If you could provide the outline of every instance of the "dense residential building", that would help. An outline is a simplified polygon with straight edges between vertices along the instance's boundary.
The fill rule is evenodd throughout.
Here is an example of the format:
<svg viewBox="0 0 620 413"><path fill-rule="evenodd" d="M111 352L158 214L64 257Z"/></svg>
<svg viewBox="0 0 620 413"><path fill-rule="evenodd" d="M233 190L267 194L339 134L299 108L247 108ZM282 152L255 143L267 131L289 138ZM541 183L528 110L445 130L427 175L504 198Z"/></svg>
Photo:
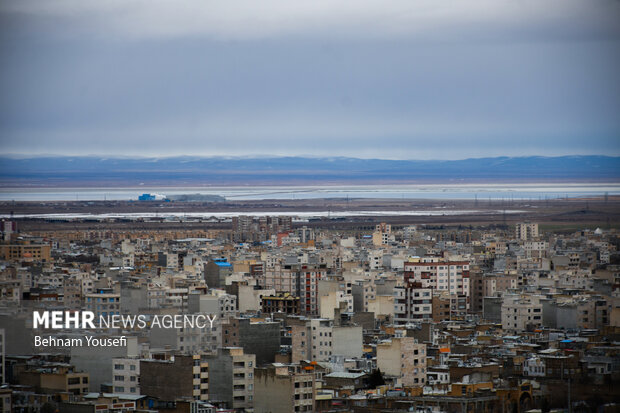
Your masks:
<svg viewBox="0 0 620 413"><path fill-rule="evenodd" d="M461 317L465 316L469 309L470 302L469 261L447 261L443 259L434 257L426 258L415 258L408 262L404 263L404 272L405 288L412 291L408 292L409 297L416 295L414 289L421 288L436 290L440 292L447 292L450 297L450 306L451 314L456 317Z"/></svg>
<svg viewBox="0 0 620 413"><path fill-rule="evenodd" d="M94 312L96 319L116 315L120 315L120 311L121 307L120 302L120 293L115 293L112 289L106 288L96 289L95 293L85 294L85 309Z"/></svg>
<svg viewBox="0 0 620 413"><path fill-rule="evenodd" d="M212 218L215 229L178 229L156 230L140 228L124 231L40 231L28 235L12 231L7 241L14 245L49 245L50 257L13 255L0 263L0 342L4 356L0 402L21 412L33 404L48 404L57 409L137 409L166 412L210 413L217 411L255 412L415 410L421 406L473 411L528 410L535 407L565 408L566 398L561 396L570 379L575 402L585 394L595 394L608 404L620 397L620 352L616 342L620 327L618 233L615 229L539 232L536 224L526 224L518 235L507 225L438 226L332 220L329 224L306 220L246 216L232 220ZM32 329L32 310L92 311L96 317L123 319L137 315L145 316L146 324L106 328ZM125 338L127 345L95 347L62 344L84 337L101 340ZM212 319L208 326L161 324L154 320L181 320L197 316ZM56 342L53 346L33 345L34 335Z"/></svg>
<svg viewBox="0 0 620 413"><path fill-rule="evenodd" d="M275 355L280 352L281 332L281 323L257 319L253 320L248 318L240 318L236 317L230 319L222 324L222 345L225 347L239 347L243 348L245 353L251 353L255 355L256 361L255 365L260 366L266 363L273 363L275 360Z"/></svg>
<svg viewBox="0 0 620 413"><path fill-rule="evenodd" d="M315 399L317 390L315 384L315 377L314 370L305 370L300 366L277 363L270 366L255 369L254 374L254 411L264 413L315 412Z"/></svg>
<svg viewBox="0 0 620 413"><path fill-rule="evenodd" d="M538 238L539 234L538 227L538 223L519 223L515 225L515 238L522 240L533 240Z"/></svg>
<svg viewBox="0 0 620 413"><path fill-rule="evenodd" d="M225 347L220 350L219 355L209 356L205 359L209 362L209 374L210 384L209 388L210 396L210 400L217 402L225 402L228 408L238 410L252 410L254 403L254 370L256 366L256 356L253 354L245 354L243 348L237 347Z"/></svg>
<svg viewBox="0 0 620 413"><path fill-rule="evenodd" d="M409 337L405 337L401 335L377 344L377 368L387 376L393 376L396 381L396 386L412 387L425 386L427 374L426 367L426 345L418 343L416 339Z"/></svg>
<svg viewBox="0 0 620 413"><path fill-rule="evenodd" d="M28 262L49 262L51 258L51 249L50 245L37 242L33 240L23 240L15 244L0 244L0 256L3 260L10 261L18 261L22 260Z"/></svg>
<svg viewBox="0 0 620 413"><path fill-rule="evenodd" d="M140 394L140 359L136 358L117 358L112 359L113 367L113 382L112 384L114 393L135 394Z"/></svg>
<svg viewBox="0 0 620 413"><path fill-rule="evenodd" d="M209 400L209 362L199 355L177 355L168 360L146 359L140 360L139 366L140 378L139 382L141 394L151 396L166 401L174 401L181 398L187 398L195 400ZM119 363L118 366L125 366L127 363Z"/></svg>
<svg viewBox="0 0 620 413"><path fill-rule="evenodd" d="M508 331L518 333L526 331L530 331L541 326L543 322L543 317L542 313L543 307L540 301L540 297L534 296L505 295L501 310L502 327Z"/></svg>
<svg viewBox="0 0 620 413"><path fill-rule="evenodd" d="M278 293L277 295L267 296L262 296L261 303L262 312L268 313L300 314L300 298L287 292L285 293Z"/></svg>
<svg viewBox="0 0 620 413"><path fill-rule="evenodd" d="M272 288L279 292L288 293L295 296L300 297L300 310L303 315L318 315L318 282L322 279L326 277L326 265L297 264L287 264L277 263L267 268L264 279L262 282L262 288Z"/></svg>

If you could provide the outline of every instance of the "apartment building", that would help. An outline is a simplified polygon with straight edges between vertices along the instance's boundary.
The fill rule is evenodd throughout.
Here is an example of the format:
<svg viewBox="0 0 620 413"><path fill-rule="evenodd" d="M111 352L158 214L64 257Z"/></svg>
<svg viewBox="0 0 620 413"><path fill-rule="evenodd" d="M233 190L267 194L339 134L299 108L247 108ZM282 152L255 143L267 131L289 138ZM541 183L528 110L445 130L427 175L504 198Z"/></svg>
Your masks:
<svg viewBox="0 0 620 413"><path fill-rule="evenodd" d="M433 290L430 288L422 288L422 284L418 282L408 282L406 287L394 287L394 322L400 325L412 322L432 319L433 313Z"/></svg>
<svg viewBox="0 0 620 413"><path fill-rule="evenodd" d="M315 411L315 397L316 393L315 376L313 370L305 370L297 365L288 365L277 363L267 367L255 369L254 384L255 397L254 402L254 413L275 413L308 412Z"/></svg>
<svg viewBox="0 0 620 413"><path fill-rule="evenodd" d="M88 393L89 387L89 373L77 371L73 366L62 363L48 363L36 362L32 364L22 364L13 366L13 370L14 382L21 385L33 386L37 392L48 393L62 392L80 395Z"/></svg>
<svg viewBox="0 0 620 413"><path fill-rule="evenodd" d="M330 319L317 319L308 320L304 319L291 323L292 353L292 361L297 362L304 360L320 362L329 361L330 357L337 355L348 357L362 357L362 339L363 331L361 326L349 325L342 326L334 325L334 321Z"/></svg>
<svg viewBox="0 0 620 413"><path fill-rule="evenodd" d="M539 234L539 229L537 223L517 223L515 226L515 238L522 240L532 240L538 238Z"/></svg>
<svg viewBox="0 0 620 413"><path fill-rule="evenodd" d="M450 309L453 317L464 317L469 310L470 302L470 263L467 261L447 261L442 258L434 257L425 257L423 258L416 258L404 263L404 274L405 288L409 290L413 290L421 288L435 290L442 292L447 292L450 296ZM408 297L415 297L415 292L408 291Z"/></svg>
<svg viewBox="0 0 620 413"><path fill-rule="evenodd" d="M195 400L205 401L209 400L209 362L199 355L176 355L171 360L141 360L139 365L140 377L139 383L141 393L165 401L174 401L180 398L189 398Z"/></svg>
<svg viewBox="0 0 620 413"><path fill-rule="evenodd" d="M120 293L115 293L112 289L102 288L97 290L93 293L85 294L85 306L86 310L94 312L97 320L100 316L105 317L120 314Z"/></svg>
<svg viewBox="0 0 620 413"><path fill-rule="evenodd" d="M240 347L244 349L245 353L253 353L256 357L256 365L261 365L274 362L274 355L280 351L281 332L280 323L269 321L235 317L222 324L222 345L225 347Z"/></svg>
<svg viewBox="0 0 620 413"><path fill-rule="evenodd" d="M140 389L140 358L112 358L113 372L112 380L114 393L125 394L141 394Z"/></svg>
<svg viewBox="0 0 620 413"><path fill-rule="evenodd" d="M36 262L49 262L51 259L51 247L49 244L32 241L20 241L22 242L7 244L0 244L0 259L7 261L14 261L18 260Z"/></svg>
<svg viewBox="0 0 620 413"><path fill-rule="evenodd" d="M409 387L413 387L424 386L426 381L426 345L418 343L417 340L411 337L404 337L402 334L389 340L378 343L376 348L377 352L377 368L385 375L395 377L397 385Z"/></svg>
<svg viewBox="0 0 620 413"><path fill-rule="evenodd" d="M267 289L275 289L277 292L288 293L295 296L300 297L300 314L314 316L318 315L318 281L326 277L327 270L325 264L286 264L279 262L271 266L267 267L264 278L261 282L261 287Z"/></svg>
<svg viewBox="0 0 620 413"><path fill-rule="evenodd" d="M230 317L235 317L237 306L237 297L222 290L212 290L207 294L202 294L198 292L194 292L188 295L188 313L203 313L216 315L218 320L224 320Z"/></svg>
<svg viewBox="0 0 620 413"><path fill-rule="evenodd" d="M211 402L225 402L229 408L237 410L245 409L248 410L253 408L254 402L254 369L256 366L256 358L254 354L246 354L242 348L238 347L226 347L219 350L217 355L205 357L209 364L210 372L210 379L209 394Z"/></svg>
<svg viewBox="0 0 620 413"><path fill-rule="evenodd" d="M540 297L530 295L524 296L513 294L505 294L501 308L502 329L517 333L542 326L543 321L543 306L540 301Z"/></svg>

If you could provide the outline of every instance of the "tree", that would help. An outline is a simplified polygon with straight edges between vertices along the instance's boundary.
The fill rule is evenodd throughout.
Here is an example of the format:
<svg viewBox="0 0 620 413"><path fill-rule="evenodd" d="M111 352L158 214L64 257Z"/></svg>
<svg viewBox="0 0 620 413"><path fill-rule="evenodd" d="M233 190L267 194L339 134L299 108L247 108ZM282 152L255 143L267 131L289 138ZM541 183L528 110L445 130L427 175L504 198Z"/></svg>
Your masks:
<svg viewBox="0 0 620 413"><path fill-rule="evenodd" d="M381 372L380 369L375 369L371 374L368 381L369 387L373 389L377 387L385 384L385 381Z"/></svg>

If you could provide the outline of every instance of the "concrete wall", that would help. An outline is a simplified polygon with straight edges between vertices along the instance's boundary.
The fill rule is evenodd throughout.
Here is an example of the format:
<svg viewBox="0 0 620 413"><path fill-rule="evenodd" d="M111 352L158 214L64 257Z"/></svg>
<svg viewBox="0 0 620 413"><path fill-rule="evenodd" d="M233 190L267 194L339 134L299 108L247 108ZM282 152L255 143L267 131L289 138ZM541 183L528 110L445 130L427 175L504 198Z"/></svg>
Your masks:
<svg viewBox="0 0 620 413"><path fill-rule="evenodd" d="M99 392L101 384L106 383L112 383L113 375L113 368L112 359L117 358L134 357L138 355L138 348L137 337L126 336L127 340L127 347L71 347L71 363L79 370L86 372L90 374L89 387L89 392Z"/></svg>
<svg viewBox="0 0 620 413"><path fill-rule="evenodd" d="M254 390L255 394L254 401L254 409L255 413L289 413L294 411L292 388L293 388L292 377L288 375L275 375L275 369L256 369L254 373Z"/></svg>
<svg viewBox="0 0 620 413"><path fill-rule="evenodd" d="M176 356L174 362L168 361L149 361L141 360L140 365L140 386L142 394L158 398L164 401L173 401L181 397L192 397L193 393L193 360L191 356Z"/></svg>
<svg viewBox="0 0 620 413"><path fill-rule="evenodd" d="M375 299L369 300L368 310L375 313L378 317L383 316L387 316L394 317L394 297L390 295L377 295Z"/></svg>
<svg viewBox="0 0 620 413"><path fill-rule="evenodd" d="M136 288L125 286L121 286L121 293L120 308L121 314L139 314L141 309L147 309L148 307L147 289L143 287L144 288Z"/></svg>
<svg viewBox="0 0 620 413"><path fill-rule="evenodd" d="M232 366L233 364L231 356L221 352L215 357L208 357L209 369L209 397L211 401L226 401L232 404Z"/></svg>
<svg viewBox="0 0 620 413"><path fill-rule="evenodd" d="M401 372L401 348L399 340L392 340L387 342L379 343L376 348L377 354L377 368L385 375L394 376L400 378Z"/></svg>
<svg viewBox="0 0 620 413"><path fill-rule="evenodd" d="M8 314L2 314L0 317L0 328L5 329L4 342L5 355L30 355L34 353L33 341L34 329L26 327L26 318L18 317ZM38 331L37 334L42 336L42 331Z"/></svg>
<svg viewBox="0 0 620 413"><path fill-rule="evenodd" d="M562 329L575 329L578 327L577 312L577 306L556 306L556 310L557 328Z"/></svg>
<svg viewBox="0 0 620 413"><path fill-rule="evenodd" d="M363 353L363 331L361 326L353 326L349 327L333 327L332 346L332 355L342 355L348 358L358 357L362 357Z"/></svg>
<svg viewBox="0 0 620 413"><path fill-rule="evenodd" d="M275 355L280 351L280 323L273 322L269 323L250 323L250 320L239 320L239 345L244 348L244 353L249 354L254 354L256 357L256 362L258 366L262 365L266 363L271 363L275 362Z"/></svg>
<svg viewBox="0 0 620 413"><path fill-rule="evenodd" d="M503 299L500 297L483 297L483 318L491 322L497 323L501 323L501 310Z"/></svg>
<svg viewBox="0 0 620 413"><path fill-rule="evenodd" d="M266 296L272 296L276 293L275 289L267 289L255 290L254 286L246 285L238 285L238 308L241 313L249 311L261 311L261 297Z"/></svg>

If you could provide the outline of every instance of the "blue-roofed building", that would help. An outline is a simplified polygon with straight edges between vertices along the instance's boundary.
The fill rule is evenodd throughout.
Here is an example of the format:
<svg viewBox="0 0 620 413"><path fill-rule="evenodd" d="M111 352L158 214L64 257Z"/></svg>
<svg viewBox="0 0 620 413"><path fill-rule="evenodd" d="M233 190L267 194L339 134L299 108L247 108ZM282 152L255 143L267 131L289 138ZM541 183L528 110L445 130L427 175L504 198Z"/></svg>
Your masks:
<svg viewBox="0 0 620 413"><path fill-rule="evenodd" d="M151 201L155 200L155 195L147 193L141 194L138 198L139 201Z"/></svg>
<svg viewBox="0 0 620 413"><path fill-rule="evenodd" d="M224 288L226 284L226 277L233 273L233 266L225 259L215 259L211 261L204 265L204 275L206 283L209 288Z"/></svg>

